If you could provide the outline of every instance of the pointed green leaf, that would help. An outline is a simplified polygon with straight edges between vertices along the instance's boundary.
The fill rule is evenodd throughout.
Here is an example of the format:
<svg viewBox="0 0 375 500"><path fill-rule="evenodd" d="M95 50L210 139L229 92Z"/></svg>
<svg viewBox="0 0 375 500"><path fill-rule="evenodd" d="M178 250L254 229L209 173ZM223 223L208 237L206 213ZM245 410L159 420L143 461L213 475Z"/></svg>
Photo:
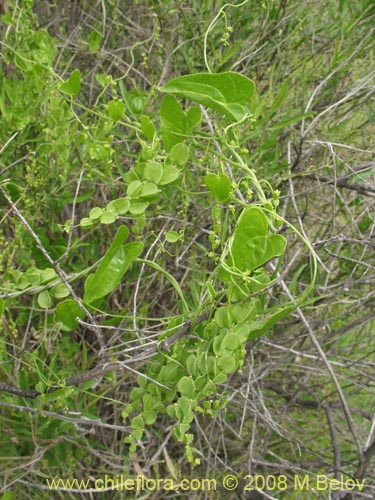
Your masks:
<svg viewBox="0 0 375 500"><path fill-rule="evenodd" d="M107 251L102 260L101 263L96 272L95 275L90 275L87 279L85 284L85 288L91 287L91 284L87 283L95 277L100 269L105 269L107 265L109 265L112 259L113 258L129 236L129 231L128 227L123 225L119 227L117 231L113 241L110 247Z"/></svg>
<svg viewBox="0 0 375 500"><path fill-rule="evenodd" d="M104 257L95 274L86 280L84 300L89 304L109 294L118 286L132 261L136 257L140 254L143 248L143 243L134 242L123 245L123 241L127 238L129 232L126 226L122 226L118 230L114 241Z"/></svg>
<svg viewBox="0 0 375 500"><path fill-rule="evenodd" d="M220 112L231 119L237 121L243 118L246 114L244 106L248 105L255 90L255 86L253 82L245 76L234 72L227 72L218 74L206 73L200 73L178 77L173 79L159 89L162 92L173 94L186 98Z"/></svg>
<svg viewBox="0 0 375 500"><path fill-rule="evenodd" d="M289 118L281 121L269 127L269 130L274 131L284 128L290 125L298 122L306 118L308 118L314 116L314 113L310 112L311 113L305 113L296 115Z"/></svg>
<svg viewBox="0 0 375 500"><path fill-rule="evenodd" d="M0 500L16 500L16 497L13 492L10 491L6 491L2 496ZM7 24L12 24L12 19L10 13L8 13L4 15L1 20L4 22L7 22ZM7 19L5 18L9 16L10 20Z"/></svg>
<svg viewBox="0 0 375 500"><path fill-rule="evenodd" d="M256 338L265 333L269 332L276 323L289 316L291 312L295 309L296 305L287 305L282 308L278 308L275 313L271 314L268 318L263 321L251 322L252 328L249 328L249 334L248 339L252 340Z"/></svg>
<svg viewBox="0 0 375 500"><path fill-rule="evenodd" d="M65 400L77 391L77 387L63 387L63 388L55 390L55 391L48 393L49 392L42 394L37 398L44 403L46 403L56 401L59 399L61 400Z"/></svg>
<svg viewBox="0 0 375 500"><path fill-rule="evenodd" d="M189 108L187 111L187 119L188 129L189 131L198 126L200 123L202 119L202 113L200 109L196 106Z"/></svg>
<svg viewBox="0 0 375 500"><path fill-rule="evenodd" d="M175 97L169 95L165 95L162 99L160 107L160 116L162 128L173 131L178 132L184 133L186 129L186 116L182 109L180 104Z"/></svg>
<svg viewBox="0 0 375 500"><path fill-rule="evenodd" d="M99 49L102 42L102 38L101 34L95 31L92 31L89 35L87 39L90 51L95 54Z"/></svg>
<svg viewBox="0 0 375 500"><path fill-rule="evenodd" d="M148 141L152 142L154 138L156 131L156 130L151 120L146 115L142 115L140 119L141 128L144 135L148 140Z"/></svg>

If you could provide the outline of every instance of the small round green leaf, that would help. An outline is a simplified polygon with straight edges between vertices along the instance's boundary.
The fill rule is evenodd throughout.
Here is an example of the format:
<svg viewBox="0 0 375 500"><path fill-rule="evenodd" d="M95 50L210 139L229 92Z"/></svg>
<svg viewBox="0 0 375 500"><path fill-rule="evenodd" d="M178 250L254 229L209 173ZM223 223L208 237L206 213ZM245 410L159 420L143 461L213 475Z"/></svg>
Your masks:
<svg viewBox="0 0 375 500"><path fill-rule="evenodd" d="M177 388L180 393L184 396L191 397L195 394L195 387L194 382L190 377L184 376L179 381L177 385Z"/></svg>
<svg viewBox="0 0 375 500"><path fill-rule="evenodd" d="M149 203L145 201L135 199L130 201L130 205L129 212L133 215L139 215L143 214L149 205Z"/></svg>
<svg viewBox="0 0 375 500"><path fill-rule="evenodd" d="M231 373L235 370L236 364L236 362L232 355L225 355L218 359L217 365L223 372L227 374Z"/></svg>
<svg viewBox="0 0 375 500"><path fill-rule="evenodd" d="M153 183L152 182L148 182L144 184L143 185L142 190L139 196L145 199L151 199L155 197L155 195L158 195L159 191L158 187Z"/></svg>
<svg viewBox="0 0 375 500"><path fill-rule="evenodd" d="M185 144L181 143L179 143L172 147L172 148L169 153L169 159L171 162L176 164L181 167L185 165L187 162L189 158L189 149Z"/></svg>
<svg viewBox="0 0 375 500"><path fill-rule="evenodd" d="M42 270L40 274L40 281L42 284L50 281L56 277L57 275L54 269L50 268L45 268L47 269Z"/></svg>
<svg viewBox="0 0 375 500"><path fill-rule="evenodd" d="M94 221L95 221L99 220L103 212L103 210L102 209L98 207L95 207L91 209L89 213L89 218Z"/></svg>
<svg viewBox="0 0 375 500"><path fill-rule="evenodd" d="M169 416L174 419L177 419L177 405L175 404L173 405L171 405L167 406L166 412L168 415Z"/></svg>
<svg viewBox="0 0 375 500"><path fill-rule="evenodd" d="M170 243L176 243L179 239L180 241L180 236L178 232L174 231L167 231L165 236L167 241Z"/></svg>
<svg viewBox="0 0 375 500"><path fill-rule="evenodd" d="M162 178L163 174L163 167L160 163L156 162L150 162L146 164L144 171L144 175L146 179L156 184L158 184Z"/></svg>
<svg viewBox="0 0 375 500"><path fill-rule="evenodd" d="M125 105L122 101L116 100L112 100L108 103L107 108L108 116L112 119L116 121L120 120L122 117L125 110Z"/></svg>
<svg viewBox="0 0 375 500"><path fill-rule="evenodd" d="M178 179L180 175L180 173L174 166L166 164L163 169L163 175L160 181L160 185L166 185L171 183Z"/></svg>
<svg viewBox="0 0 375 500"><path fill-rule="evenodd" d="M131 427L135 430L143 430L144 428L144 422L143 418L139 415L138 415L131 420Z"/></svg>
<svg viewBox="0 0 375 500"><path fill-rule="evenodd" d="M146 425L152 425L155 423L157 416L157 412L153 410L142 411L142 416Z"/></svg>
<svg viewBox="0 0 375 500"><path fill-rule="evenodd" d="M221 327L225 327L230 328L232 325L232 320L229 313L228 308L224 306L219 308L215 311L214 319L217 325Z"/></svg>
<svg viewBox="0 0 375 500"><path fill-rule="evenodd" d="M69 296L69 291L65 284L61 283L59 283L54 287L52 288L51 293L55 298L60 299Z"/></svg>
<svg viewBox="0 0 375 500"><path fill-rule="evenodd" d="M53 303L50 293L46 290L44 290L38 294L37 301L39 306L43 309L47 309L51 308Z"/></svg>
<svg viewBox="0 0 375 500"><path fill-rule="evenodd" d="M92 219L88 218L82 218L80 222L80 227L82 227L84 229L88 229L93 227L94 225L94 223Z"/></svg>
<svg viewBox="0 0 375 500"><path fill-rule="evenodd" d="M129 183L127 190L127 195L133 197L135 197L139 195L142 189L142 182L138 180L135 180Z"/></svg>
<svg viewBox="0 0 375 500"><path fill-rule="evenodd" d="M103 224L111 224L116 221L117 217L113 212L107 211L103 211L102 215L100 217L100 222Z"/></svg>
<svg viewBox="0 0 375 500"><path fill-rule="evenodd" d="M41 272L39 269L33 268L31 268L27 270L24 275L32 286L38 286L41 282Z"/></svg>
<svg viewBox="0 0 375 500"><path fill-rule="evenodd" d="M106 210L113 213L117 215L123 215L128 212L130 206L130 202L128 198L119 198L111 201L106 207Z"/></svg>
<svg viewBox="0 0 375 500"><path fill-rule="evenodd" d="M186 367L188 371L191 375L196 375L197 373L197 369L196 362L197 358L195 354L190 354L187 358L185 364L186 362Z"/></svg>
<svg viewBox="0 0 375 500"><path fill-rule="evenodd" d="M29 287L30 285L30 283L28 279L27 280L23 274L20 274L17 279L16 282L16 288L20 290L23 290Z"/></svg>
<svg viewBox="0 0 375 500"><path fill-rule="evenodd" d="M222 384L226 382L228 377L227 376L225 373L219 373L214 377L213 382L218 384Z"/></svg>
<svg viewBox="0 0 375 500"><path fill-rule="evenodd" d="M228 333L224 338L222 341L221 346L222 349L226 349L230 351L235 351L239 347L241 343L240 340L236 334L232 333Z"/></svg>

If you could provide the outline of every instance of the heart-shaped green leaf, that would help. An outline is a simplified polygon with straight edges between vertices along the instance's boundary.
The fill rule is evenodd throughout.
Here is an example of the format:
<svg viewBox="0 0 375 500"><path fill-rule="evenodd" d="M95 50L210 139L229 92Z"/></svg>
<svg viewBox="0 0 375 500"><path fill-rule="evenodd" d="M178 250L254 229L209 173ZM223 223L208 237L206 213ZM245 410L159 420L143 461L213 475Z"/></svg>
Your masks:
<svg viewBox="0 0 375 500"><path fill-rule="evenodd" d="M122 117L125 110L125 105L123 101L117 100L112 100L108 103L107 108L108 116L112 119L116 121L120 120Z"/></svg>
<svg viewBox="0 0 375 500"><path fill-rule="evenodd" d="M229 197L231 192L231 182L228 176L224 174L217 175L213 174L208 174L205 178L205 183L208 188L212 194L218 201L222 202L226 201Z"/></svg>
<svg viewBox="0 0 375 500"><path fill-rule="evenodd" d="M74 330L79 327L76 318L84 319L84 313L76 302L72 299L67 299L57 305L56 310L56 314L59 321L60 321L71 330Z"/></svg>
<svg viewBox="0 0 375 500"><path fill-rule="evenodd" d="M271 259L283 254L286 244L286 240L283 236L276 234L269 234L268 223L267 217L261 209L257 207L248 207L242 214L235 230L231 248L231 255L235 266L242 271L252 271L261 266Z"/></svg>
<svg viewBox="0 0 375 500"><path fill-rule="evenodd" d="M76 96L79 92L81 88L81 74L79 70L75 69L70 76L69 79L64 82L60 87L60 91L64 93L69 95Z"/></svg>
<svg viewBox="0 0 375 500"><path fill-rule="evenodd" d="M181 106L173 96L168 95L163 97L161 103L160 112L161 128L163 141L168 152L175 144L182 142L185 138L187 127L187 119L186 115L182 110Z"/></svg>

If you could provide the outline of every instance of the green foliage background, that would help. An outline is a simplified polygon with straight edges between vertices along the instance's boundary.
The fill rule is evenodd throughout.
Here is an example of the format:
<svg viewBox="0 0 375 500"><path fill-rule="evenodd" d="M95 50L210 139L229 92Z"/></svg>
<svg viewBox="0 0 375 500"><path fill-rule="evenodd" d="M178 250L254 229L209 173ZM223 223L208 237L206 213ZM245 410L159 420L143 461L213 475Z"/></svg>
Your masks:
<svg viewBox="0 0 375 500"><path fill-rule="evenodd" d="M0 462L2 499L88 497L88 493L76 491L48 491L46 478L100 478L106 474L178 479L256 474L292 477L296 474L365 479L366 488L354 498L371 498L374 494L374 290L374 82L375 10L372 0L303 2L290 0L246 1L231 5L221 1L83 2L7 1L1 23L0 84L0 317ZM252 492L258 498L327 498L328 492L302 492L289 489ZM195 498L240 498L238 492L197 493ZM166 493L140 493L131 498L164 498ZM129 498L129 492L108 492L111 498ZM179 499L181 491L167 496Z"/></svg>

